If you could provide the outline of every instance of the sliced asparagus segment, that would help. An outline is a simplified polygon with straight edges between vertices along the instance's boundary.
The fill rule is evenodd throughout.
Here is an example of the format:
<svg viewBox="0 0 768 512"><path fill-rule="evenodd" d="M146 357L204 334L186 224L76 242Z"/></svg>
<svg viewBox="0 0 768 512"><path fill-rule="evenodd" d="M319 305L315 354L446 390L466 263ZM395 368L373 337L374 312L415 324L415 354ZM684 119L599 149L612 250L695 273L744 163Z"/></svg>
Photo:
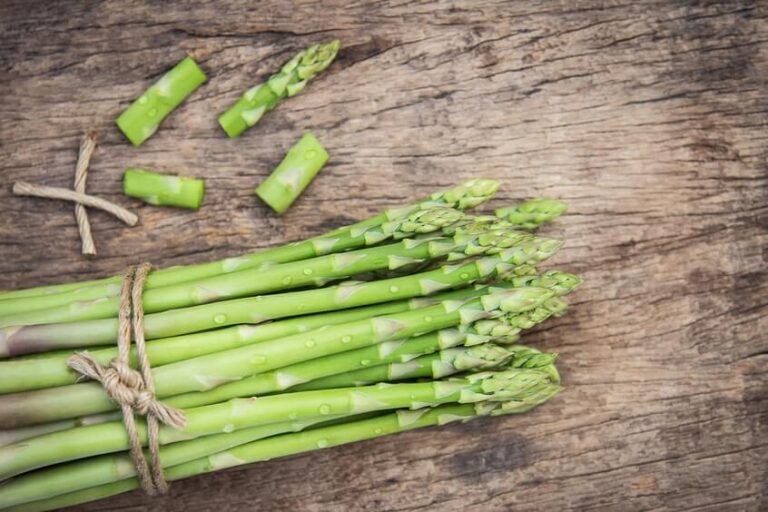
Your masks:
<svg viewBox="0 0 768 512"><path fill-rule="evenodd" d="M154 84L125 110L117 119L117 125L129 141L136 146L140 145L155 133L162 121L182 102L195 90L206 81L207 77L191 57L186 57Z"/></svg>
<svg viewBox="0 0 768 512"><path fill-rule="evenodd" d="M192 178L183 176L166 175L142 169L129 168L124 173L123 182L124 192L126 196L137 198L152 205L161 205L174 206L196 210L201 206L205 191L205 182L201 179Z"/></svg>
<svg viewBox="0 0 768 512"><path fill-rule="evenodd" d="M256 188L255 193L278 214L284 213L306 188L327 161L329 157L327 151L312 133L307 132L298 142L291 147L284 158L265 181Z"/></svg>

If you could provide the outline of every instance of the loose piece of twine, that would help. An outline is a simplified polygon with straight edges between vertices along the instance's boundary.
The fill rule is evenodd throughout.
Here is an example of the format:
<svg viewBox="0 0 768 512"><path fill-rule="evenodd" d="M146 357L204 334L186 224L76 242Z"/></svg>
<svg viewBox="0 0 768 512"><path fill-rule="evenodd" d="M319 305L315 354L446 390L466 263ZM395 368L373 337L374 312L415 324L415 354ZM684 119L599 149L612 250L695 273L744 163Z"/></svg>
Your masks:
<svg viewBox="0 0 768 512"><path fill-rule="evenodd" d="M108 201L98 197L76 192L70 189L33 184L28 182L19 181L14 183L12 191L16 195L32 196L46 198L66 200L79 203L85 206L97 208L105 211L111 214L130 226L136 225L138 221L138 217L134 214L126 209Z"/></svg>
<svg viewBox="0 0 768 512"><path fill-rule="evenodd" d="M86 182L90 160L96 146L94 132L88 132L83 137L81 141L75 173L74 188L76 192L84 194L86 191ZM82 244L82 254L87 255L95 255L96 251L89 220L86 208L80 203L75 203L75 213Z"/></svg>
<svg viewBox="0 0 768 512"><path fill-rule="evenodd" d="M130 440L130 451L142 488L150 495L167 492L168 484L164 477L159 456L159 422L178 428L184 428L186 421L183 411L169 406L157 400L154 394L154 386L144 338L142 295L144 283L151 267L146 263L128 269L124 277L120 295L119 323L117 340L118 354L106 368L87 352L77 353L68 360L68 365L81 375L100 382L111 399L120 405L124 424ZM142 442L136 426L134 412L147 417L147 436L150 459L148 464L142 448ZM129 364L131 345L131 326L134 334L139 371L132 369Z"/></svg>

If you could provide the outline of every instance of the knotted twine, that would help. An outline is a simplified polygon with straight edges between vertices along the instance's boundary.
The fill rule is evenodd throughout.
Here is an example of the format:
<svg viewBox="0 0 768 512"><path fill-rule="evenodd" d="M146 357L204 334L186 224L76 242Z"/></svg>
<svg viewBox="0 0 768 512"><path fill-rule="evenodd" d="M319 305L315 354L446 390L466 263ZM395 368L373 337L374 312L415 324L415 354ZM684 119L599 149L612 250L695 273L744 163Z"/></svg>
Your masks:
<svg viewBox="0 0 768 512"><path fill-rule="evenodd" d="M119 353L105 368L88 352L77 353L68 360L68 365L81 375L100 382L111 399L120 405L124 423L130 442L130 451L142 488L150 495L162 494L168 491L168 484L164 477L159 456L159 428L158 421L175 428L184 428L186 421L183 411L169 406L157 400L154 394L154 386L144 338L142 295L144 283L152 266L146 263L127 269L121 286L117 344ZM147 443L150 455L150 463L146 461L134 413L147 417ZM130 368L131 334L133 329L139 371Z"/></svg>

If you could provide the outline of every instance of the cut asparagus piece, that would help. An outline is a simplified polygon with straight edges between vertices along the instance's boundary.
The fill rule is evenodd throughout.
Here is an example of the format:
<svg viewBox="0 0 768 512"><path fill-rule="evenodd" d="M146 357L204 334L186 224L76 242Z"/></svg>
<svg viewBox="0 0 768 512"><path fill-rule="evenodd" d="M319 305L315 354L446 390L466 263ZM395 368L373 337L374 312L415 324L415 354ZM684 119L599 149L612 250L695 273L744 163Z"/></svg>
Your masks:
<svg viewBox="0 0 768 512"><path fill-rule="evenodd" d="M564 213L567 209L567 205L563 202L557 199L551 198L534 198L509 207L500 208L494 211L496 215L521 228L534 230L545 223L550 222Z"/></svg>
<svg viewBox="0 0 768 512"><path fill-rule="evenodd" d="M182 176L167 175L136 168L127 168L124 174L123 184L125 195L143 200L149 204L174 206L196 210L201 206L205 191L205 185L204 180Z"/></svg>
<svg viewBox="0 0 768 512"><path fill-rule="evenodd" d="M490 199L497 191L499 184L496 180L482 179L471 179L456 187L435 193L411 205L389 210L363 221L337 229L314 238L218 261L191 265L177 266L156 270L149 275L145 284L145 289L179 283L257 266L267 263L279 263L304 259L361 246L371 229L380 227L384 233L388 233L392 222L401 220L409 215L435 206L452 207L461 210L472 208ZM107 278L67 284L43 286L13 291L0 292L0 301L31 297L43 297L82 289L106 286L119 287L122 278L117 276ZM344 245L348 238L354 239L360 245ZM103 295L98 294L88 298L97 298Z"/></svg>
<svg viewBox="0 0 768 512"><path fill-rule="evenodd" d="M129 141L136 146L140 145L155 133L162 121L182 102L194 91L207 80L207 76L191 57L186 57L154 84L125 110L117 119L117 125Z"/></svg>
<svg viewBox="0 0 768 512"><path fill-rule="evenodd" d="M298 53L264 83L256 86L246 91L241 98L219 117L219 123L230 138L235 138L257 123L265 113L276 107L282 99L293 96L299 92L306 86L307 82L326 69L334 61L340 46L340 40L334 40L329 42L314 45Z"/></svg>
<svg viewBox="0 0 768 512"><path fill-rule="evenodd" d="M228 402L185 410L186 424L181 430L161 425L159 435L159 444L169 444L194 438L268 424L308 419L318 416L337 416L403 408L419 409L453 402L468 403L522 399L534 392L554 385L548 373L533 369L511 369L498 372L477 372L460 379L407 384L395 384L290 393L256 398L232 400ZM23 442L0 448L0 478L6 478L44 466L129 449L129 439L122 422L113 422L46 434ZM0 486L0 506L10 506L14 486L24 479L20 478ZM142 442L146 444L146 427L142 424L138 429Z"/></svg>
<svg viewBox="0 0 768 512"><path fill-rule="evenodd" d="M256 188L255 193L278 214L283 214L305 189L328 160L328 153L312 133L306 132L298 142L291 147L284 158L267 179Z"/></svg>
<svg viewBox="0 0 768 512"><path fill-rule="evenodd" d="M368 346L385 341L410 337L417 334L450 327L484 318L490 318L507 313L531 310L552 296L552 291L541 288L519 288L490 294L466 301L445 301L433 306L321 328L301 334L279 338L158 367L152 369L156 396L167 397L194 391L205 391L230 382L304 361ZM92 382L0 396L0 428L14 428L108 411L114 407L99 383Z"/></svg>

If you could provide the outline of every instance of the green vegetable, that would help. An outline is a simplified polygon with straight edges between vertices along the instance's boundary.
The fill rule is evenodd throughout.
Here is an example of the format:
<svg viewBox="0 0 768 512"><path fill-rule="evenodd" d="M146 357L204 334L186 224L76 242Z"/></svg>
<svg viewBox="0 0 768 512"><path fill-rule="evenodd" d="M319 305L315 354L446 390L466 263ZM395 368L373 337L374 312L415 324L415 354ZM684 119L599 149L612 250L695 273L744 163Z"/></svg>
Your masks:
<svg viewBox="0 0 768 512"><path fill-rule="evenodd" d="M133 168L129 168L125 171L123 183L125 195L140 199L152 205L166 205L197 210L202 203L205 190L204 180L180 176L165 175L145 170Z"/></svg>
<svg viewBox="0 0 768 512"><path fill-rule="evenodd" d="M392 413L361 420L354 420L253 441L245 444L191 461L170 467L165 470L165 477L171 481L232 467L360 441L430 426L443 425L457 421L465 422L481 416L522 413L542 404L557 394L561 388L555 384L546 384L503 402L481 402L466 404L447 404L428 409L408 410L398 410ZM102 470L94 472L103 480L106 475L115 474L114 479L127 478L111 483L98 485L47 499L41 499L16 509L20 512L38 512L87 502L139 488L138 479L126 476L133 470L131 465L120 465L120 470L116 472L117 464L112 464L112 474ZM68 475L62 471L60 479L69 480ZM38 491L44 491L39 485L35 485ZM68 470L73 471L71 464Z"/></svg>
<svg viewBox="0 0 768 512"><path fill-rule="evenodd" d="M522 288L500 291L467 301L444 301L433 306L321 328L304 333L271 340L153 368L152 373L157 397L166 397L193 391L205 391L233 381L300 362L367 346L389 340L406 338L419 333L440 329L512 312L520 312L532 309L553 295L552 291L542 288ZM91 414L110 410L114 407L98 383L84 383L67 386L0 396L0 428L11 428Z"/></svg>
<svg viewBox="0 0 768 512"><path fill-rule="evenodd" d="M368 245L370 238L376 243L393 236L397 238L399 222L405 221L408 227L416 222L406 217L434 207L451 207L461 210L472 208L488 200L495 194L499 185L497 181L485 179L471 179L456 187L435 193L411 205L385 211L366 220L340 228L314 238L218 261L154 270L147 278L145 289L165 286L259 266L270 263L281 263L300 260ZM10 304L2 301L14 302L23 298L47 298L64 293L83 290L91 293L75 300L85 300L117 295L122 276L114 276L107 278L75 283L44 286L20 290L0 292L0 315L17 312L41 309L70 302L70 299L53 303L46 302L43 307L39 307L34 300L26 303L20 309L8 311ZM407 227L402 229L405 234L409 232ZM417 229L411 233L422 232Z"/></svg>
<svg viewBox="0 0 768 512"><path fill-rule="evenodd" d="M255 193L278 214L283 214L305 189L328 160L328 154L325 149L312 133L308 132L295 144L291 147L282 161L266 180L257 187Z"/></svg>
<svg viewBox="0 0 768 512"><path fill-rule="evenodd" d="M273 75L264 83L247 90L240 99L219 117L219 123L230 138L235 138L257 123L265 113L276 107L282 99L295 95L305 87L308 81L328 67L334 61L340 46L340 41L334 40L329 42L314 45L300 52L284 65L277 73Z"/></svg>
<svg viewBox="0 0 768 512"><path fill-rule="evenodd" d="M509 207L500 208L494 211L496 215L524 229L535 229L545 223L550 222L564 213L567 209L567 205L563 202L557 199L551 198L534 198Z"/></svg>
<svg viewBox="0 0 768 512"><path fill-rule="evenodd" d="M117 125L126 137L136 146L140 145L155 133L160 124L170 113L176 107L203 83L207 80L207 76L191 57L186 57L154 84L125 110L117 119Z"/></svg>
<svg viewBox="0 0 768 512"><path fill-rule="evenodd" d="M250 323L254 324L286 317L355 307L426 295L439 291L461 286L507 272L517 265L547 259L562 246L560 241L549 239L534 239L490 257L482 258L462 265L446 266L412 275L360 283L343 283L336 286L270 295L268 301L261 297L236 299L145 315L144 329L147 340L201 331L223 326ZM74 322L21 326L11 326L0 329L0 358L43 350L54 350L59 348L97 346L113 342L116 337L118 322L115 318ZM0 389L4 378L0 374Z"/></svg>
<svg viewBox="0 0 768 512"><path fill-rule="evenodd" d="M255 398L235 399L228 402L185 410L186 424L181 430L161 425L159 436L160 444L169 444L194 438L274 423L301 421L319 416L337 416L403 408L416 409L454 402L471 403L489 400L502 401L523 398L536 390L553 386L549 373L533 369L510 369L498 372L477 372L458 379L407 384L396 384L296 392ZM39 467L128 449L129 443L122 421L82 427L47 434L16 444L0 448L0 478L7 478ZM20 503L11 499L14 489L24 478L19 478L0 487L0 507ZM146 444L146 428L142 424L139 429L142 442Z"/></svg>

